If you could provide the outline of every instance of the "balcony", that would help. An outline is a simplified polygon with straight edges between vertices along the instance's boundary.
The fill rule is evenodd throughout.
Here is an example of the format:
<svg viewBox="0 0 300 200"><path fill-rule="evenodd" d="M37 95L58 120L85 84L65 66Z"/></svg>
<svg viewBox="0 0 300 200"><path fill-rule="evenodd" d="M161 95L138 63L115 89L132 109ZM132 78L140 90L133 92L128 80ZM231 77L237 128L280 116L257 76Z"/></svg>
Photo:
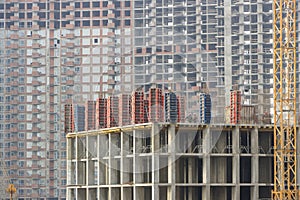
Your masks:
<svg viewBox="0 0 300 200"><path fill-rule="evenodd" d="M18 77L19 73L15 71L12 72L11 71L9 75L12 77Z"/></svg>
<svg viewBox="0 0 300 200"><path fill-rule="evenodd" d="M32 94L35 95L39 95L41 92L42 91L36 90L32 90Z"/></svg>
<svg viewBox="0 0 300 200"><path fill-rule="evenodd" d="M66 52L66 57L74 57L74 52Z"/></svg>
<svg viewBox="0 0 300 200"><path fill-rule="evenodd" d="M68 20L74 20L74 15L67 15L65 19Z"/></svg>
<svg viewBox="0 0 300 200"><path fill-rule="evenodd" d="M33 127L32 130L32 132L40 132L41 129L37 127Z"/></svg>
<svg viewBox="0 0 300 200"><path fill-rule="evenodd" d="M72 39L76 36L73 34L66 34L66 38L68 39Z"/></svg>
<svg viewBox="0 0 300 200"><path fill-rule="evenodd" d="M32 39L40 39L40 35L38 34L32 34Z"/></svg>
<svg viewBox="0 0 300 200"><path fill-rule="evenodd" d="M39 7L37 6L32 6L32 11L39 11Z"/></svg>
<svg viewBox="0 0 300 200"><path fill-rule="evenodd" d="M73 44L75 43L69 42L67 44L66 42L66 47L70 48L74 48L75 45Z"/></svg>
<svg viewBox="0 0 300 200"><path fill-rule="evenodd" d="M74 80L67 80L66 83L66 85L74 85Z"/></svg>
<svg viewBox="0 0 300 200"><path fill-rule="evenodd" d="M66 72L66 75L71 76L77 75L76 74L73 70L69 70Z"/></svg>
<svg viewBox="0 0 300 200"><path fill-rule="evenodd" d="M39 21L40 20L39 16L35 15L32 17L33 22L34 21Z"/></svg>
<svg viewBox="0 0 300 200"><path fill-rule="evenodd" d="M40 100L34 99L33 101L32 99L32 104L34 105L38 105L42 102Z"/></svg>
<svg viewBox="0 0 300 200"><path fill-rule="evenodd" d="M15 40L19 39L19 35L17 34L11 34L10 37L10 39Z"/></svg>
<svg viewBox="0 0 300 200"><path fill-rule="evenodd" d="M40 63L38 62L32 62L31 65L33 67L39 67L40 65Z"/></svg>
<svg viewBox="0 0 300 200"><path fill-rule="evenodd" d="M33 43L35 44L32 44L32 48L34 49L38 49L42 46L41 45L37 43Z"/></svg>
<svg viewBox="0 0 300 200"><path fill-rule="evenodd" d="M66 27L68 29L74 29L75 25L74 27L74 24L67 24Z"/></svg>
<svg viewBox="0 0 300 200"><path fill-rule="evenodd" d="M69 61L65 63L65 66L74 66L74 62L73 61Z"/></svg>
<svg viewBox="0 0 300 200"><path fill-rule="evenodd" d="M32 54L33 59L34 58L38 58L41 57L41 54L35 52L33 53Z"/></svg>
<svg viewBox="0 0 300 200"><path fill-rule="evenodd" d="M7 47L13 49L18 49L19 48L18 44L11 44Z"/></svg>

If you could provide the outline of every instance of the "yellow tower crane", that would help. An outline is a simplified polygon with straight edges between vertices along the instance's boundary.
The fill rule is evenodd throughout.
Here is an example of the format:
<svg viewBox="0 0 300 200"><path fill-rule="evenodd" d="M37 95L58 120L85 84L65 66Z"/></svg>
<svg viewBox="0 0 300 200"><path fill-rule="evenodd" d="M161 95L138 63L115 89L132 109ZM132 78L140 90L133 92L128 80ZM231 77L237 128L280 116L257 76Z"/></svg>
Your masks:
<svg viewBox="0 0 300 200"><path fill-rule="evenodd" d="M299 192L297 186L296 175L297 177L296 140L296 60L296 0L273 0L273 57L274 61L273 68L273 79L274 116L274 187L272 193L272 199L277 200L299 200Z"/></svg>

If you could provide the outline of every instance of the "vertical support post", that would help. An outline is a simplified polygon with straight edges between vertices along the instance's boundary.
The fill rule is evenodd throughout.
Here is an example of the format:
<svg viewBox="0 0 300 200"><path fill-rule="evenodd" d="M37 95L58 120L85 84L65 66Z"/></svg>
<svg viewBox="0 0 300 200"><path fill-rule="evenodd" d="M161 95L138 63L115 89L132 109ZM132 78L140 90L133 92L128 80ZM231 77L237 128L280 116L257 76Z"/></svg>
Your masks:
<svg viewBox="0 0 300 200"><path fill-rule="evenodd" d="M235 186L233 189L233 199L240 199L240 154L239 156L240 150L240 137L239 126L238 128L237 126L233 128L232 133L232 150L233 154L232 163L232 168L233 174L232 172L233 177L232 178L233 184L235 184Z"/></svg>
<svg viewBox="0 0 300 200"><path fill-rule="evenodd" d="M159 189L158 185L159 181L159 138L160 132L159 127L157 123L153 123L152 129L151 132L151 145L152 149L151 154L152 152L152 200L156 200L159 199Z"/></svg>
<svg viewBox="0 0 300 200"><path fill-rule="evenodd" d="M210 133L210 125L203 130L203 184L205 184L205 185L202 189L202 199L210 200L211 199L210 190L210 178L211 174L210 167L211 146Z"/></svg>
<svg viewBox="0 0 300 200"><path fill-rule="evenodd" d="M176 173L181 173L180 171L176 171L175 167L176 165L176 160L175 137L175 124L170 124L170 126L168 128L168 151L169 155L168 160L168 183L171 185L168 189L167 199L176 199L175 195L176 195L175 189Z"/></svg>
<svg viewBox="0 0 300 200"><path fill-rule="evenodd" d="M251 198L252 200L256 200L259 199L259 188L257 184L255 184L259 182L259 160L258 153L259 155L258 140L258 128L256 127L251 130L251 146L250 150L252 155L251 162L251 183L255 183L251 190Z"/></svg>

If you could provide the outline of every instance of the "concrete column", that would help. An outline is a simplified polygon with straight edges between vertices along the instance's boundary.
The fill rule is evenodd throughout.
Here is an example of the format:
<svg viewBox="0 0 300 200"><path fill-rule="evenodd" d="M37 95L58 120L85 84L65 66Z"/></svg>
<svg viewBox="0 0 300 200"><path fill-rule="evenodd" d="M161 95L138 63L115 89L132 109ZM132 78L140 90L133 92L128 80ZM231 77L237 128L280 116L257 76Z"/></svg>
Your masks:
<svg viewBox="0 0 300 200"><path fill-rule="evenodd" d="M210 127L208 127L203 130L203 182L205 185L202 189L202 199L209 200L211 199L210 194L210 152L211 148L210 133Z"/></svg>
<svg viewBox="0 0 300 200"><path fill-rule="evenodd" d="M254 185L255 186L251 187L251 198L252 200L256 200L259 199L259 188L257 184L258 184L259 180L259 158L258 153L259 155L258 142L258 128L256 127L251 130L251 152L252 156L251 161L251 183L254 183Z"/></svg>
<svg viewBox="0 0 300 200"><path fill-rule="evenodd" d="M176 171L176 162L175 139L175 126L176 125L172 124L168 127L168 151L169 155L168 160L168 183L172 185L169 187L168 188L167 195L167 199L176 199L176 192L175 187L176 177L176 173L181 173L181 171Z"/></svg>
<svg viewBox="0 0 300 200"><path fill-rule="evenodd" d="M156 200L159 199L159 190L158 186L159 180L159 153L160 149L159 142L159 128L157 123L153 123L152 129L151 132L151 142L152 152L151 150L152 156L152 200Z"/></svg>
<svg viewBox="0 0 300 200"><path fill-rule="evenodd" d="M73 181L73 172L74 174L72 167L72 157L73 159L72 152L73 149L72 148L74 141L75 143L75 138L68 138L66 139L67 143L67 173L68 171L67 184L70 185L74 183L72 183ZM68 194L69 188L66 195L68 196Z"/></svg>
<svg viewBox="0 0 300 200"><path fill-rule="evenodd" d="M240 198L240 159L240 154L239 156L240 148L240 136L239 127L235 127L232 131L232 152L233 150L232 168L233 174L232 172L233 177L232 178L233 184L235 184L235 186L233 189L233 199L235 200L239 200Z"/></svg>
<svg viewBox="0 0 300 200"><path fill-rule="evenodd" d="M230 91L232 88L232 58L231 56L232 52L231 47L232 42L231 41L232 35L231 28L232 30L231 17L231 1L227 0L225 0L224 3L224 50L224 65L225 85L225 98L225 104L226 106L230 105L230 95Z"/></svg>
<svg viewBox="0 0 300 200"><path fill-rule="evenodd" d="M109 178L107 172L108 174L107 168L108 170L108 158L109 154L108 143L109 142L108 135L101 134L99 135L98 136L98 142L97 149L99 162L98 163L98 184L101 185L107 185L109 180L107 179Z"/></svg>
<svg viewBox="0 0 300 200"><path fill-rule="evenodd" d="M97 189L92 188L94 189L89 189L88 187L86 194L87 198L85 199L90 200L95 200L96 198Z"/></svg>
<svg viewBox="0 0 300 200"><path fill-rule="evenodd" d="M142 140L140 139L141 137L141 131L137 130L133 130L133 156L134 154L133 161L133 181L135 184L133 188L133 199L135 200L139 200L142 196L143 198L143 193L141 189L141 188L135 186L136 184L141 183L142 179L142 174L141 174L143 171L142 165L139 159L139 152L142 147Z"/></svg>
<svg viewBox="0 0 300 200"><path fill-rule="evenodd" d="M111 160L112 146L111 148L112 143L111 138L111 134L108 135L108 141L109 147L108 149L109 153L108 157L109 155L108 164L108 174L107 172L108 178L108 184L109 186L108 191L108 195L109 199L112 199L112 190L111 192L112 188L111 190L112 178L112 173L111 164L112 166Z"/></svg>
<svg viewBox="0 0 300 200"><path fill-rule="evenodd" d="M120 135L121 144L120 147L121 148L120 151L121 158L120 159L120 183L121 185L124 184L124 176L126 176L124 170L124 155L125 157L124 152L124 132L121 132ZM120 194L121 196L121 200L125 199L124 198L124 191L122 186L121 188L121 192L120 190L121 194Z"/></svg>
<svg viewBox="0 0 300 200"><path fill-rule="evenodd" d="M189 157L188 160L188 183L194 183L193 181L195 178L195 170L196 166L194 161L194 157ZM193 187L188 187L188 199L186 200L193 200Z"/></svg>

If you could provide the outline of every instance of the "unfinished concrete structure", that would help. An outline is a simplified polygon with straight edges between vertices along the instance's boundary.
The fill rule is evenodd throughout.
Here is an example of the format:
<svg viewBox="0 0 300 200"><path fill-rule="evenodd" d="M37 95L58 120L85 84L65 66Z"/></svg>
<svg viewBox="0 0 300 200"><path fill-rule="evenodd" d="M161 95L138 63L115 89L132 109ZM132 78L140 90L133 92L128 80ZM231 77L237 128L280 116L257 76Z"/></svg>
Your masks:
<svg viewBox="0 0 300 200"><path fill-rule="evenodd" d="M67 172L67 199L84 199L117 200L121 199L170 200L192 200L197 199L210 200L240 199L245 200L270 199L273 179L273 126L262 126L240 125L236 126L226 125L205 125L180 123L176 124L164 123L146 123L114 128L68 134L67 143Z"/></svg>

